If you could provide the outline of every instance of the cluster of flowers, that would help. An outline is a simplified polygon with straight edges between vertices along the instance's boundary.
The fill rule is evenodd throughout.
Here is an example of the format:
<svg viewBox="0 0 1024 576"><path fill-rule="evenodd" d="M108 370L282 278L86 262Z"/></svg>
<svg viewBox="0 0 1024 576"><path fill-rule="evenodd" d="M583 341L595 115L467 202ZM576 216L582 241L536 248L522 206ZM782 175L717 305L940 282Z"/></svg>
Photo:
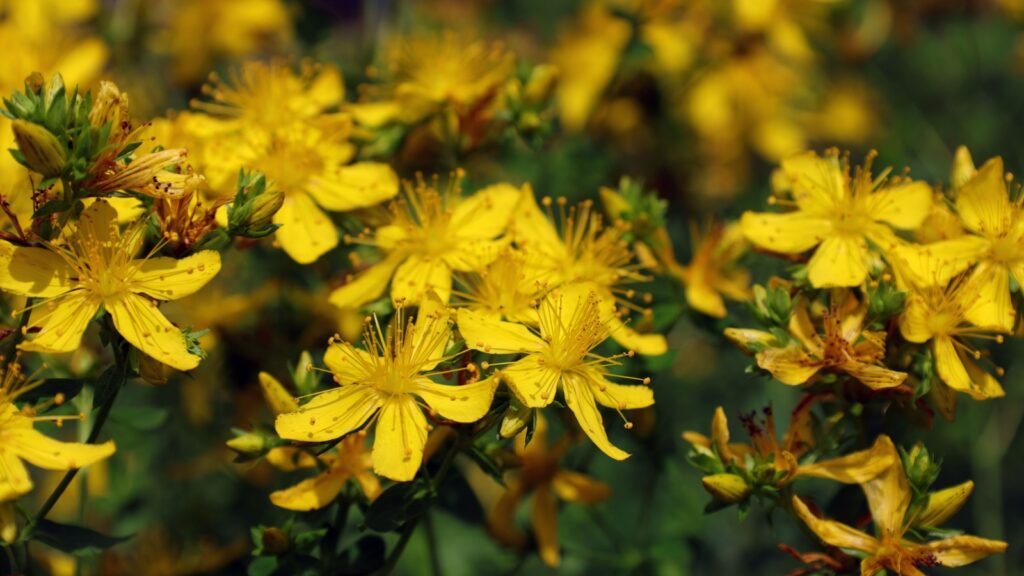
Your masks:
<svg viewBox="0 0 1024 576"><path fill-rule="evenodd" d="M989 361L989 350L973 346L968 339L1000 343L1014 334L1016 281L1020 273L1020 202L1014 198L1000 158L991 159L977 170L967 150L961 147L956 156L951 189L940 190L906 175L872 174L872 155L861 167L851 167L849 157L832 150L823 155L803 153L785 160L776 176L770 203L783 209L778 212L746 212L737 224L743 239L758 250L787 258L791 264L787 279L775 278L766 286L754 286L751 308L762 328L726 328L725 336L755 358L757 370L802 391L781 446L777 441L772 410L742 417L753 443L732 445L723 409L715 411L710 438L690 431L683 437L692 444L691 462L705 473L704 484L719 505L739 504L743 513L755 497L795 514L829 547L826 553L791 553L811 566L805 571L853 569L859 557L863 575L884 569L900 574L918 574L928 566L960 566L1006 549L1006 544L938 528L960 508L973 489L973 482L931 492L939 466L920 443L909 452L899 452L887 435L878 431L871 447L849 453L847 447L866 442L864 424L873 411L930 414L932 407L952 422L959 392L981 401L1005 395L997 379L1004 371ZM862 486L875 527L875 536L825 518L792 490L800 477L817 477ZM736 262L718 261L724 275Z"/></svg>

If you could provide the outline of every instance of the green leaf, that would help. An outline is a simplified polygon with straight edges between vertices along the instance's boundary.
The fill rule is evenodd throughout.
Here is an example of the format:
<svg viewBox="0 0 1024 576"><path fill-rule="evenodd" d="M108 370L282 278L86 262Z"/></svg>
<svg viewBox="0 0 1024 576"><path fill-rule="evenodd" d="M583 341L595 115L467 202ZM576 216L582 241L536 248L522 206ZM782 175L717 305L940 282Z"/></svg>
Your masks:
<svg viewBox="0 0 1024 576"><path fill-rule="evenodd" d="M145 406L119 407L111 414L111 420L118 423L138 431L152 431L160 428L168 420L169 414L169 410L163 407Z"/></svg>
<svg viewBox="0 0 1024 576"><path fill-rule="evenodd" d="M132 536L116 537L105 535L85 527L61 524L44 519L39 522L32 533L33 539L63 552L77 556L89 556L97 554L115 545L129 540Z"/></svg>
<svg viewBox="0 0 1024 576"><path fill-rule="evenodd" d="M494 460L485 450L474 444L466 452L480 467L486 473L500 484L504 486L504 477L502 469L499 463Z"/></svg>

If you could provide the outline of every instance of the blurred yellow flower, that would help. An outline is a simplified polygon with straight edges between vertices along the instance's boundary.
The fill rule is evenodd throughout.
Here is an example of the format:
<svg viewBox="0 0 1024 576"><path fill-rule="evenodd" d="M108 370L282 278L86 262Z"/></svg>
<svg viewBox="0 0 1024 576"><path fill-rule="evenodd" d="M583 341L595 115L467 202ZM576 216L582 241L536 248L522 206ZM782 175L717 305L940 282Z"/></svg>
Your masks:
<svg viewBox="0 0 1024 576"><path fill-rule="evenodd" d="M167 257L136 258L143 239L143 225L133 225L122 233L117 226L117 212L106 201L97 201L84 210L65 243L48 244L46 248L16 246L5 242L0 243L0 288L12 293L42 299L33 306L27 329L32 338L21 345L22 349L54 353L71 352L80 347L83 334L101 306L112 316L115 327L128 342L150 357L179 370L188 370L197 367L201 358L190 353L185 336L157 308L156 301L182 298L198 291L220 270L220 255L213 251L204 251L180 260Z"/></svg>
<svg viewBox="0 0 1024 576"><path fill-rule="evenodd" d="M626 459L629 454L613 445L608 439L598 404L620 411L647 407L654 404L654 393L647 385L651 380L613 374L608 369L619 364L618 359L633 352L606 358L592 350L607 339L612 328L608 311L592 288L586 285L575 284L556 289L546 297L539 307L539 331L532 330L525 325L502 321L463 308L458 311L458 327L468 347L491 354L507 354L526 353L525 357L500 370L501 380L510 386L520 400L528 407L539 408L551 405L559 388L583 430L599 449L616 460ZM641 381L645 385L625 386L610 382L609 377Z"/></svg>
<svg viewBox="0 0 1024 576"><path fill-rule="evenodd" d="M870 164L874 154L869 155L866 164L851 177L849 162L836 151L830 151L824 158L810 151L784 160L782 166L792 185L793 211L784 213L744 213L741 222L744 233L752 243L764 249L785 254L799 254L817 247L807 266L809 279L814 288L853 286L863 283L868 276L872 244L884 253L893 249L902 242L892 229L915 230L928 215L932 197L931 187L926 183L901 177L884 178L888 171L878 177L872 176Z"/></svg>
<svg viewBox="0 0 1024 576"><path fill-rule="evenodd" d="M269 498L276 506L293 511L308 511L320 509L332 503L350 479L355 480L360 486L365 496L372 501L381 493L380 481L371 471L373 458L365 451L366 435L363 431L345 437L338 445L336 453L328 453L320 457L326 468L321 474L288 488L273 492Z"/></svg>
<svg viewBox="0 0 1024 576"><path fill-rule="evenodd" d="M369 420L374 431L372 459L376 474L398 481L410 481L421 466L429 427L420 402L444 418L463 423L475 422L486 414L491 405L497 382L492 378L456 386L440 384L429 379L431 375L450 374L457 370L434 371L438 364L447 359L446 350L451 337L448 309L436 295L430 294L422 302L415 322L406 322L404 308L400 308L385 335L375 319L367 323L364 333L365 350L358 349L349 343L332 340L323 360L339 386L319 393L295 412L280 414L276 421L276 430L282 438L304 442L321 442L340 438L360 428Z"/></svg>

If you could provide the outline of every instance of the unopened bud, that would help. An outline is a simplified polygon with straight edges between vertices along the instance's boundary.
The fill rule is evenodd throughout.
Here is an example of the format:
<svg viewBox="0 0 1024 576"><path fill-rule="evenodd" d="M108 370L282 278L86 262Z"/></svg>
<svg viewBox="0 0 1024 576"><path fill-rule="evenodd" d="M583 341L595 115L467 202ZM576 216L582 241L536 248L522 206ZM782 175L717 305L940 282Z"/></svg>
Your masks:
<svg viewBox="0 0 1024 576"><path fill-rule="evenodd" d="M751 491L750 487L744 479L738 475L727 473L722 473L705 476L702 480L704 488L717 500L728 504L732 504L740 502L746 499L749 495Z"/></svg>
<svg viewBox="0 0 1024 576"><path fill-rule="evenodd" d="M284 194L277 188L266 189L262 194L255 197L252 202L253 204L247 223L251 228L258 229L263 228L270 225L274 216L282 206L284 201Z"/></svg>
<svg viewBox="0 0 1024 576"><path fill-rule="evenodd" d="M286 533L278 527L268 527L263 529L261 540L262 547L265 552L270 555L279 556L287 552L290 546L289 539Z"/></svg>
<svg viewBox="0 0 1024 576"><path fill-rule="evenodd" d="M238 453L250 455L257 455L262 453L266 447L266 442L264 437L258 434L250 433L246 433L226 441L227 446Z"/></svg>
<svg viewBox="0 0 1024 576"><path fill-rule="evenodd" d="M53 134L44 127L40 125L20 119L12 120L12 125L14 136L18 149L24 158L27 167L47 178L57 177L64 173L67 162L67 154L64 147Z"/></svg>
<svg viewBox="0 0 1024 576"><path fill-rule="evenodd" d="M539 105L543 104L549 100L554 90L558 74L557 68L551 65L537 65L531 72L523 91L524 101L532 105Z"/></svg>

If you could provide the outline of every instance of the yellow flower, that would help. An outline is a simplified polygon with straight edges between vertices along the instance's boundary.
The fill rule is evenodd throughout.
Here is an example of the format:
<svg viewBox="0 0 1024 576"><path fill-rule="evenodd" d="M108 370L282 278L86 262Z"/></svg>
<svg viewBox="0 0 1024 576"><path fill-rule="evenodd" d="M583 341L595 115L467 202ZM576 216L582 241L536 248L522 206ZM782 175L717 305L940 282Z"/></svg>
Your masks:
<svg viewBox="0 0 1024 576"><path fill-rule="evenodd" d="M775 473L769 476L773 485L780 487L802 477L824 478L848 484L865 482L875 477L899 459L891 449L891 441L883 435L868 449L821 461L800 463L799 459L816 446L815 423L811 411L818 397L809 397L800 402L793 413L781 447L777 439L773 413L770 408L765 408L763 425L755 423L755 413L741 418L751 440L750 444L731 443L726 415L721 407L716 408L712 421L710 438L699 433L690 431L683 433L682 438L691 444L695 452L718 458L722 463L757 473L758 461L767 463Z"/></svg>
<svg viewBox="0 0 1024 576"><path fill-rule="evenodd" d="M922 246L904 248L900 253L911 273L934 285L943 285L952 277L976 263L967 282L973 298L964 312L966 319L976 325L1012 331L1015 321L1015 310L1011 297L1010 280L1020 283L1024 282L1024 219L1021 208L1021 200L1010 200L1002 158L991 158L977 171L973 173L969 153L965 153L958 153L955 177L962 181L955 195L956 210L968 234Z"/></svg>
<svg viewBox="0 0 1024 576"><path fill-rule="evenodd" d="M318 476L303 481L293 487L273 492L269 498L276 506L295 511L305 511L318 510L332 503L351 478L358 482L366 497L372 501L378 496L381 490L379 479L370 471L372 464L371 455L365 452L366 433L358 432L343 439L338 445L336 454L326 454L320 458L328 467Z"/></svg>
<svg viewBox="0 0 1024 576"><path fill-rule="evenodd" d="M322 442L340 438L362 427L368 422L375 432L372 456L374 472L397 481L410 481L420 468L429 427L421 407L423 403L442 417L456 422L471 423L483 417L490 407L497 382L491 378L459 386L440 385L429 378L436 374L448 374L453 371L435 372L436 366L447 358L445 352L451 336L448 311L437 295L430 295L423 300L415 323L406 323L404 309L400 307L386 335L374 319L365 326L364 339L367 350L358 349L348 342L332 341L323 359L339 387L319 393L297 411L278 415L275 428L282 438L306 442Z"/></svg>
<svg viewBox="0 0 1024 576"><path fill-rule="evenodd" d="M750 276L747 271L736 266L736 260L745 252L747 247L739 226L735 225L726 226L713 225L708 233L702 236L694 225L691 229L691 236L694 249L692 260L685 266L680 266L674 260L669 263L669 271L678 276L685 286L687 302L697 311L718 318L724 318L727 313L723 296L738 301L748 300L752 294L749 287Z"/></svg>
<svg viewBox="0 0 1024 576"><path fill-rule="evenodd" d="M273 53L289 45L293 35L292 13L288 6L279 0L183 0L166 7L169 21L163 43L174 57L174 77L179 84L190 85L203 78L221 57L235 58L250 55Z"/></svg>
<svg viewBox="0 0 1024 576"><path fill-rule="evenodd" d="M50 244L45 248L15 246L5 242L0 243L0 288L12 293L42 299L33 306L27 329L32 338L21 345L23 349L54 353L70 352L79 348L85 330L101 306L112 316L115 327L128 342L150 357L177 369L188 370L198 366L200 358L189 352L185 336L157 308L156 301L178 299L196 292L218 273L220 266L220 255L212 251L204 251L180 260L167 257L136 258L143 239L143 224L133 225L122 233L118 228L116 211L102 199L86 207L64 244Z"/></svg>
<svg viewBox="0 0 1024 576"><path fill-rule="evenodd" d="M327 112L344 101L344 85L338 69L305 63L297 73L282 63L249 62L232 72L227 81L215 76L204 90L211 100L193 102L193 108L208 114L180 115L167 129L180 132L185 141L199 141L199 167L209 176L212 190L221 198L234 195L237 174L241 168L264 172L270 186L284 194L283 206L273 215L273 223L281 225L275 235L276 241L290 257L302 264L312 263L339 243L337 229L325 211L344 212L371 206L392 198L398 191L398 177L388 165L375 162L352 162L357 148L348 140L353 131L352 118L348 114Z"/></svg>
<svg viewBox="0 0 1024 576"><path fill-rule="evenodd" d="M463 285L462 290L457 289L452 292L463 301L462 305L479 314L497 319L502 319L536 326L538 321L536 308L540 300L548 290L548 285L529 263L529 256L519 251L509 249L504 251L490 264L479 272L458 275L459 283Z"/></svg>
<svg viewBox="0 0 1024 576"><path fill-rule="evenodd" d="M741 223L744 232L750 241L761 248L785 254L799 254L817 247L808 264L808 277L813 287L855 286L864 282L868 275L872 244L885 253L901 242L892 229L913 230L928 216L932 195L931 187L925 183L896 176L887 181L871 174L870 165L873 155L869 155L867 163L851 177L849 164L833 150L823 158L810 151L783 161L783 170L791 181L795 211L784 213L744 213Z"/></svg>
<svg viewBox="0 0 1024 576"><path fill-rule="evenodd" d="M540 557L547 566L556 567L560 562L558 539L558 510L557 499L585 504L593 504L608 499L612 493L608 486L581 473L560 468L560 460L570 445L570 437L564 436L553 446L549 446L547 440L547 426L543 417L538 417L537 428L529 444L525 443L526 431L521 432L515 439L514 450L521 467L506 474L505 483L506 489L488 513L487 524L490 531L498 540L509 546L520 547L526 543L526 538L516 526L516 511L520 503L532 494L531 522L536 539Z"/></svg>
<svg viewBox="0 0 1024 576"><path fill-rule="evenodd" d="M906 340L916 343L931 342L936 371L943 384L957 391L963 392L978 400L1005 396L1004 392L998 381L976 362L982 358L982 353L965 343L962 339L969 337L1002 341L1002 336L997 329L972 326L967 313L982 295L975 290L972 282L957 277L947 287L911 285L903 312L899 320L901 334Z"/></svg>
<svg viewBox="0 0 1024 576"><path fill-rule="evenodd" d="M23 461L48 470L71 470L92 464L108 457L116 451L113 440L98 445L60 442L45 435L35 429L35 423L41 421L55 421L59 424L64 420L78 417L37 417L34 410L28 407L19 410L14 403L19 395L37 385L26 380L16 359L8 364L0 380L0 504L31 492L33 484ZM13 519L9 522L0 517L0 529L6 534L13 530Z"/></svg>
<svg viewBox="0 0 1024 576"><path fill-rule="evenodd" d="M917 542L907 539L909 527L920 524L935 524L952 515L971 491L965 485L930 495L928 506L919 515L907 519L907 511L911 504L912 492L895 448L890 441L889 446L896 461L877 477L862 484L875 525L876 537L841 523L816 517L798 496L793 497L793 508L798 517L823 541L832 546L864 552L866 556L861 563L861 575L874 574L883 569L904 576L924 576L920 568L935 567L959 567L976 561L993 554L1005 551L1007 543L968 535L953 536L925 543Z"/></svg>
<svg viewBox="0 0 1024 576"><path fill-rule="evenodd" d="M555 290L544 299L539 308L539 331L534 331L524 325L501 321L464 308L458 310L458 327L468 347L488 353L499 354L527 353L525 357L500 370L502 381L508 384L525 405L532 408L545 407L552 403L559 388L584 432L607 455L619 461L630 455L613 445L607 437L598 404L620 411L647 407L654 404L653 391L647 386L626 386L612 383L607 379L616 377L642 381L648 385L650 380L610 374L607 369L620 363L616 360L624 355L603 358L592 350L607 339L611 330L610 315L592 288L580 283Z"/></svg>
<svg viewBox="0 0 1024 576"><path fill-rule="evenodd" d="M790 385L803 385L823 370L848 374L875 391L900 386L908 378L906 373L887 369L882 362L885 356L885 332L868 330L864 326L868 302L859 302L854 293L848 293L840 305L823 313L823 335L819 334L811 318L806 300L798 300L789 323L789 331L794 339L786 346L777 346L772 333L743 329L726 329L725 335L744 349L756 348L756 359L759 367L768 371L780 382Z"/></svg>
<svg viewBox="0 0 1024 576"><path fill-rule="evenodd" d="M605 226L601 215L590 200L565 210L564 198L558 201L561 227L557 227L550 211L552 200L546 197L543 202L548 209L547 215L538 206L532 190L528 188L522 192L522 198L511 226L512 234L517 244L530 259L529 264L537 269L537 274L553 288L579 283L584 283L597 294L602 307L606 310L612 338L621 345L643 355L658 355L667 352L667 341L661 334L641 334L626 325L615 312L616 303L627 309L638 310L638 306L630 301L634 291L622 287L647 279L633 262L635 256L624 237L625 223ZM650 310L641 310L646 316Z"/></svg>
<svg viewBox="0 0 1024 576"><path fill-rule="evenodd" d="M397 38L389 48L384 65L382 84L361 87L369 97L367 101L345 107L362 124L373 127L395 122L412 124L449 107L456 115L484 108L498 96L500 87L511 77L514 70L514 58L502 45L471 41L451 31L447 31L439 34Z"/></svg>
<svg viewBox="0 0 1024 576"><path fill-rule="evenodd" d="M461 197L462 172L458 172L450 181L444 193L437 190L436 182L428 183L421 179L414 184L406 183L403 196L391 204L392 222L376 230L372 238L360 237L355 240L374 245L386 253L385 258L331 294L330 302L340 308L358 307L379 297L391 282L391 300L412 305L421 301L432 289L444 303L451 295L452 271L478 271L494 260L507 243L506 239L500 239L520 198L520 191L508 184L498 184L487 187L466 198Z"/></svg>

